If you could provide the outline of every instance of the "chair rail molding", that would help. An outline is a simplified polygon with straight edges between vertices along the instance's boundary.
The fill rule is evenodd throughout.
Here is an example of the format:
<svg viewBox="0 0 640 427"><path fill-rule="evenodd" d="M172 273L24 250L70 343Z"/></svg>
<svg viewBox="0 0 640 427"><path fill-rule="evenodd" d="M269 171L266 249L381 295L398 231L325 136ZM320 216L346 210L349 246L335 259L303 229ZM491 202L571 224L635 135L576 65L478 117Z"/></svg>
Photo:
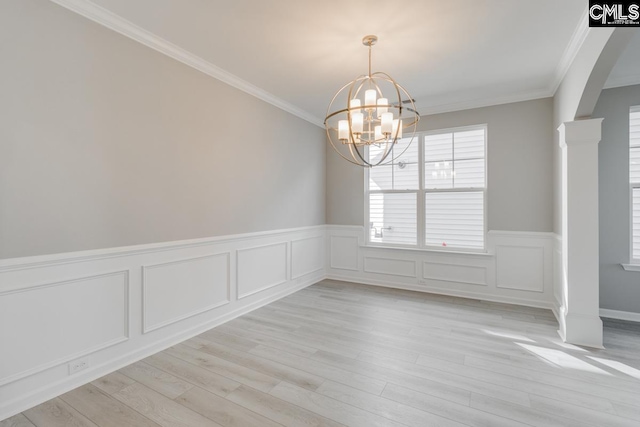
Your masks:
<svg viewBox="0 0 640 427"><path fill-rule="evenodd" d="M246 234L42 256L0 260L0 369L0 419L4 419L239 316L324 279L325 225ZM70 375L67 364L80 357L87 357L88 368Z"/></svg>
<svg viewBox="0 0 640 427"><path fill-rule="evenodd" d="M488 253L411 250L363 246L365 229L360 226L321 225L246 234L5 260L0 260L0 305L11 307L25 318L34 320L30 325L12 322L12 329L0 327L0 343L30 342L30 354L52 356L19 358L0 351L4 382L0 387L0 419L4 419L239 316L324 279L332 279L498 302L545 308L555 307L554 265L555 235L548 233L490 231L487 236ZM53 301L52 310L64 307L62 302L87 309L64 317L51 315L45 319L52 330L95 322L101 332L93 342L84 328L44 351L37 331L38 307ZM89 358L89 368L70 375L67 364L79 355ZM77 279L81 300L69 286L45 286L58 283L72 283ZM108 313L94 317L91 311L104 304ZM28 294L30 298L22 300L11 296ZM173 303L179 293L185 298ZM105 276L94 284L91 280Z"/></svg>
<svg viewBox="0 0 640 427"><path fill-rule="evenodd" d="M389 247L369 246L363 245L366 230L361 226L341 226L327 225L327 278L425 292L553 309L553 263L554 233L545 232L488 231L487 236L487 253L476 253Z"/></svg>

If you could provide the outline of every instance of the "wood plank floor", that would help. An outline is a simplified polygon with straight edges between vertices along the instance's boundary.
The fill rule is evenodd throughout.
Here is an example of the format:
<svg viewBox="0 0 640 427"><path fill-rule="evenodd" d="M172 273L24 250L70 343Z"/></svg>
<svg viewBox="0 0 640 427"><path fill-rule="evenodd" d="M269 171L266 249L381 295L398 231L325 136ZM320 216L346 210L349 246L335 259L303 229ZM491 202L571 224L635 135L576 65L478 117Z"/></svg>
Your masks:
<svg viewBox="0 0 640 427"><path fill-rule="evenodd" d="M545 310L345 283L326 280L241 317L6 420L0 422L0 427L113 426L227 426L231 427L310 426L635 426L640 426L640 327L630 323L605 321L605 350L586 349L562 343L556 334L557 324L551 312Z"/></svg>

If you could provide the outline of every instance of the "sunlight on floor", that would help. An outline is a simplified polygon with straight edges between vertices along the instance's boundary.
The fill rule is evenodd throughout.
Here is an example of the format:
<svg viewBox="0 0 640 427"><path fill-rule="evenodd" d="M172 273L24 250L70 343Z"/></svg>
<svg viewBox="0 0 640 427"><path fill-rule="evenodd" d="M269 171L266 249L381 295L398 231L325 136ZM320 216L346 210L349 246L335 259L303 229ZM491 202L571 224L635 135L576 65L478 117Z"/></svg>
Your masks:
<svg viewBox="0 0 640 427"><path fill-rule="evenodd" d="M581 352L585 353L589 353L590 351L584 348L568 343L563 342L561 339L553 340L549 339L548 341L558 346L568 350Z"/></svg>
<svg viewBox="0 0 640 427"><path fill-rule="evenodd" d="M593 360L632 377L640 380L640 370L634 368L617 361L590 356L586 356Z"/></svg>
<svg viewBox="0 0 640 427"><path fill-rule="evenodd" d="M519 343L515 343L543 360L550 362L561 368L572 369L604 375L612 376L612 374L588 363L574 356L565 353L559 350L556 350Z"/></svg>
<svg viewBox="0 0 640 427"><path fill-rule="evenodd" d="M483 332L489 335L515 340L535 343L535 341L527 337L506 332L500 332L484 329L482 329Z"/></svg>

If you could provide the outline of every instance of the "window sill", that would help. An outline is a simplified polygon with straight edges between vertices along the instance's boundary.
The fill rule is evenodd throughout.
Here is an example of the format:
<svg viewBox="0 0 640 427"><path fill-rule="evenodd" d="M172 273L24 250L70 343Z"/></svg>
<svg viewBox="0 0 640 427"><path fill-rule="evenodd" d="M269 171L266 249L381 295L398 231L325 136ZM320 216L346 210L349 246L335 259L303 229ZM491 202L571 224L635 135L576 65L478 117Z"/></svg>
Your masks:
<svg viewBox="0 0 640 427"><path fill-rule="evenodd" d="M621 264L621 266L625 269L623 270L629 271L640 272L640 264Z"/></svg>
<svg viewBox="0 0 640 427"><path fill-rule="evenodd" d="M365 249L375 249L401 251L415 252L428 254L449 255L460 256L483 257L493 257L494 255L488 252L471 252L452 250L439 250L435 249L415 248L409 248L394 246L370 245L360 245L360 248Z"/></svg>

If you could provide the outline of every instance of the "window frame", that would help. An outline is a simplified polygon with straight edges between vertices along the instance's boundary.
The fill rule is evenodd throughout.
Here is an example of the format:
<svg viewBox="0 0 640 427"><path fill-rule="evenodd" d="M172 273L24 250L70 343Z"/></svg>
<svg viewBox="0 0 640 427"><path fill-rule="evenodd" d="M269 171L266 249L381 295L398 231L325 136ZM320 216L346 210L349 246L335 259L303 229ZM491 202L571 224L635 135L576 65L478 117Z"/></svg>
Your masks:
<svg viewBox="0 0 640 427"><path fill-rule="evenodd" d="M418 144L418 173L419 187L414 190L369 190L370 168L365 168L364 179L364 207L365 229L365 246L381 248L394 248L414 250L462 253L488 253L487 245L488 223L487 219L488 210L487 206L488 194L488 124L471 125L416 132L412 144ZM425 185L425 174L424 141L426 136L477 130L484 130L484 187L480 188L464 187L466 188L427 189ZM454 246L455 247L426 245L426 193L444 193L464 192L483 192L483 248L478 248ZM377 242L371 241L370 212L370 197L372 193L376 194L403 193L416 194L416 244L402 244ZM368 154L368 147L365 153Z"/></svg>
<svg viewBox="0 0 640 427"><path fill-rule="evenodd" d="M640 113L640 104L635 106L630 106L629 111L629 123L628 130L629 134L628 139L628 153L629 155L628 160L629 172L628 176L629 180L629 238L629 263L632 265L640 265L640 258L634 258L634 238L633 209L633 194L634 190L640 191L640 181L636 182L631 182L631 137L630 133L631 129L631 115L634 113ZM640 148L634 147L639 150Z"/></svg>

